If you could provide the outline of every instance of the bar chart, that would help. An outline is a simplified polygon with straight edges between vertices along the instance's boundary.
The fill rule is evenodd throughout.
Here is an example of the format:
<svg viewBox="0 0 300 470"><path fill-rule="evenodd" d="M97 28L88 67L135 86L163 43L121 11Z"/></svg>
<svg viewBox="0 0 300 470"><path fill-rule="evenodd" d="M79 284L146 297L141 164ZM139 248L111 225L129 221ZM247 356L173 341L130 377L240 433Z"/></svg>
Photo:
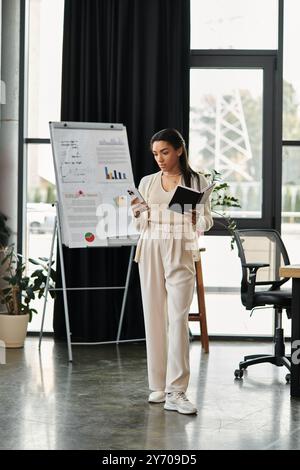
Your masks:
<svg viewBox="0 0 300 470"><path fill-rule="evenodd" d="M105 167L105 176L106 180L126 180L127 178L127 176L125 172L123 172L115 170L109 171L108 167L106 165Z"/></svg>

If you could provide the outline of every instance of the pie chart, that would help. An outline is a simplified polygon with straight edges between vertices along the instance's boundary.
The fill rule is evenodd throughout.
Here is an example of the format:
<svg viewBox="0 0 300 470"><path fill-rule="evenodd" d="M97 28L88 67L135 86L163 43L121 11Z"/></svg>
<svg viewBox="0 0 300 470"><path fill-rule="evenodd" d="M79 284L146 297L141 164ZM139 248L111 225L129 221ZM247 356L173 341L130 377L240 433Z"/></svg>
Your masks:
<svg viewBox="0 0 300 470"><path fill-rule="evenodd" d="M93 242L95 239L95 237L93 233L89 232L88 232L86 233L85 234L85 240L88 242Z"/></svg>

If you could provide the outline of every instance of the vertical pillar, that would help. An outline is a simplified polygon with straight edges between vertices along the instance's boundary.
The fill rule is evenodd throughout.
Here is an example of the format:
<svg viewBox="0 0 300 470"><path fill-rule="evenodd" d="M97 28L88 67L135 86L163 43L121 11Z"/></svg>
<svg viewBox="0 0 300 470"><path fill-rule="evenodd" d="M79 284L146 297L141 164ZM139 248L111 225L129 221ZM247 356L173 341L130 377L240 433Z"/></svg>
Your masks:
<svg viewBox="0 0 300 470"><path fill-rule="evenodd" d="M9 217L8 224L13 231L12 242L17 242L18 222L18 200L20 188L18 179L19 155L19 103L20 91L19 87L20 77L20 46L21 4L20 0L2 0L2 19L1 42L1 79L5 84L5 104L1 104L0 125L0 210Z"/></svg>

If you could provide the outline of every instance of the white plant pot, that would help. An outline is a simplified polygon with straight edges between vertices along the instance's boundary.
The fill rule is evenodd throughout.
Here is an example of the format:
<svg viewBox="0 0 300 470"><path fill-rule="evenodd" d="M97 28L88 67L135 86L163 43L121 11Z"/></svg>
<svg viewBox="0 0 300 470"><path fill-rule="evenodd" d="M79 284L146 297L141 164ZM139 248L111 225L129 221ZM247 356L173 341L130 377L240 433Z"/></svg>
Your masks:
<svg viewBox="0 0 300 470"><path fill-rule="evenodd" d="M6 348L19 348L23 347L26 335L29 318L29 314L23 315L11 315L0 313L0 340L4 341Z"/></svg>

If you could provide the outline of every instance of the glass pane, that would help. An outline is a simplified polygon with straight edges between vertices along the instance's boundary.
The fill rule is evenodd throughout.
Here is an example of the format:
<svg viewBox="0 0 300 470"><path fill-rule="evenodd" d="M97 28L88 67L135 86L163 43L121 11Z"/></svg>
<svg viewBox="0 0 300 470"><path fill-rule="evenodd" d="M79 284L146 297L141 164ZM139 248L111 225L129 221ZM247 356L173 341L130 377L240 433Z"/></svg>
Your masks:
<svg viewBox="0 0 300 470"><path fill-rule="evenodd" d="M241 302L240 295L236 293L224 292L206 292L205 296L208 334L212 336L268 336L272 337L273 321L273 309L267 308L262 311L255 311L250 318L250 311L247 311ZM199 322L189 322L189 327L193 335L199 335L200 331ZM197 298L195 295L191 307L191 312L197 312ZM285 334L290 334L285 325ZM289 321L287 326L291 325ZM270 350L272 349L270 344ZM284 322L284 314L283 319Z"/></svg>
<svg viewBox="0 0 300 470"><path fill-rule="evenodd" d="M191 49L277 49L278 45L277 33L278 29L278 0L206 0L191 0Z"/></svg>
<svg viewBox="0 0 300 470"><path fill-rule="evenodd" d="M62 47L64 0L30 0L29 5L29 47L28 84L28 128L27 137L49 138L49 121L60 121L61 87Z"/></svg>
<svg viewBox="0 0 300 470"><path fill-rule="evenodd" d="M300 28L300 4L299 0L285 0L284 5L284 36L283 67L283 76L284 80L283 87L283 136L284 140L300 140L300 64L296 57L299 57L300 49L299 44L296 38L298 37Z"/></svg>
<svg viewBox="0 0 300 470"><path fill-rule="evenodd" d="M300 146L298 147L283 147L283 165L282 208L282 236L286 245L291 264L299 264L300 262L299 250L300 228Z"/></svg>
<svg viewBox="0 0 300 470"><path fill-rule="evenodd" d="M28 145L27 187L26 233L26 247L25 251L26 259L31 258L45 257L49 258L54 224L55 210L52 204L56 199L56 191L54 183L54 172L51 149L50 145L45 144L43 145ZM33 316L32 322L29 325L29 331L39 331L41 323L43 306L43 299L35 301L32 306L38 311L38 314ZM53 301L49 295L48 299L45 320L44 331L53 331L52 323L53 317ZM28 270L29 274L35 270L35 266L28 262ZM56 253L56 247L54 250L54 260Z"/></svg>
<svg viewBox="0 0 300 470"><path fill-rule="evenodd" d="M291 264L300 264L299 248L300 230L300 146L298 147L283 147L282 168L282 216L281 235L288 253ZM286 315L283 315L283 323L286 336L291 334L291 322L287 320ZM292 288L292 280L285 284L285 288Z"/></svg>
<svg viewBox="0 0 300 470"><path fill-rule="evenodd" d="M240 200L242 208L233 208L230 212L234 213L234 217L261 217L262 197L262 129L263 107L262 103L263 91L263 71L259 69L192 69L190 77L190 162L192 167L197 170L210 170L215 169L221 173L224 180L230 185L231 193Z"/></svg>
<svg viewBox="0 0 300 470"><path fill-rule="evenodd" d="M240 288L242 276L241 264L236 247L232 251L230 245L230 237L226 236L205 236L199 238L199 246L205 247L206 251L201 254L202 265L204 284L206 290L205 295L208 329L209 335L243 335L247 336L256 335L262 335L271 336L273 325L273 310L267 308L262 311L255 313L250 318L250 311L246 310L241 301ZM193 334L199 335L199 323L190 321L189 325ZM195 292L190 312L198 312L196 291Z"/></svg>

